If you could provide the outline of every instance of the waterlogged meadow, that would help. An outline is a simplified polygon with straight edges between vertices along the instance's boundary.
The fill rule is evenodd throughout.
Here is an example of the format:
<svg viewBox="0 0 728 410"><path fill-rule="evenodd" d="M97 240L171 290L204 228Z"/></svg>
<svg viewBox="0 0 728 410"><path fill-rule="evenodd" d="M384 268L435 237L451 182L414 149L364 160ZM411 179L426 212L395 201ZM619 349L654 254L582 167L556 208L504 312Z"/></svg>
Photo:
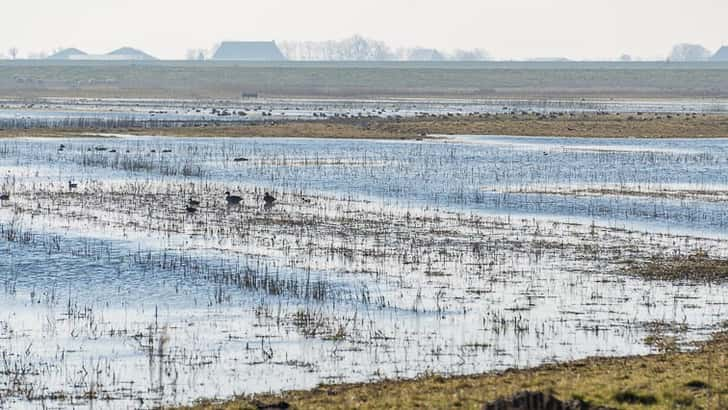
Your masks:
<svg viewBox="0 0 728 410"><path fill-rule="evenodd" d="M480 115L503 114L571 115L593 113L602 114L628 113L641 115L647 113L674 115L685 114L716 114L728 112L728 102L720 99L712 100L681 99L670 101L623 99L540 100L528 99L463 99L435 100L422 98L369 100L361 99L323 99L257 98L240 100L126 99L113 98L97 99L74 98L0 99L0 128L7 129L45 128L106 129L113 128L197 127L285 120L368 119L374 118L389 119L439 117L476 117Z"/></svg>
<svg viewBox="0 0 728 410"><path fill-rule="evenodd" d="M643 354L665 348L685 348L725 326L728 288L721 280L659 280L642 278L633 267L661 258L700 255L727 258L728 144L722 140L641 140L475 137L422 141L390 141L286 139L189 139L116 136L67 140L0 140L0 193L9 195L0 207L0 407L19 408L93 406L97 408L149 407L250 393L312 387L318 384L416 376L427 373L465 374L601 355ZM227 202L225 192L241 197L238 205ZM263 200L266 191L277 199L272 205Z"/></svg>

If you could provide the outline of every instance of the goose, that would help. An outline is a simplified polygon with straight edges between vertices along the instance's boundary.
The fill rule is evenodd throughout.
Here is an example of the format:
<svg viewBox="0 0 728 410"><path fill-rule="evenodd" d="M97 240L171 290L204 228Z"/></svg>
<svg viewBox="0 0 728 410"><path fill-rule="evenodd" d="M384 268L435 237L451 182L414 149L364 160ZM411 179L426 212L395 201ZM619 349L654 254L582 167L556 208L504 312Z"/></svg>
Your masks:
<svg viewBox="0 0 728 410"><path fill-rule="evenodd" d="M235 195L230 195L229 191L225 193L226 195L226 200L229 206L230 205L235 205L239 204L242 200L242 197Z"/></svg>
<svg viewBox="0 0 728 410"><path fill-rule="evenodd" d="M0 201L8 201L10 199L10 195L8 194L0 194Z"/></svg>
<svg viewBox="0 0 728 410"><path fill-rule="evenodd" d="M69 190L72 190L78 187L78 184L73 182L69 180L68 182L68 186Z"/></svg>
<svg viewBox="0 0 728 410"><path fill-rule="evenodd" d="M263 199L264 199L265 204L269 205L273 204L276 200L276 198L271 195L267 192L266 191Z"/></svg>
<svg viewBox="0 0 728 410"><path fill-rule="evenodd" d="M188 204L192 207L198 207L200 205L200 201L192 198L190 198Z"/></svg>
<svg viewBox="0 0 728 410"><path fill-rule="evenodd" d="M186 212L190 214L192 214L196 213L198 209L192 206L188 206L190 205L186 206Z"/></svg>

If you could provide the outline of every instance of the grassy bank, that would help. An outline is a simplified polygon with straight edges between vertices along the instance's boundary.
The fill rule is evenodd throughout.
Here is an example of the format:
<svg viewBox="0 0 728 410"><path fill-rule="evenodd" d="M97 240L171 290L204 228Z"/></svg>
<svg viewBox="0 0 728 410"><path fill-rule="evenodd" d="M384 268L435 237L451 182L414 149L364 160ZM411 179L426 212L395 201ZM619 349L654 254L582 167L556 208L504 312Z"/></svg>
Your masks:
<svg viewBox="0 0 728 410"><path fill-rule="evenodd" d="M269 121L257 123L215 126L147 129L118 129L96 130L40 129L0 130L0 137L23 137L30 136L53 137L72 137L94 132L145 135L171 136L248 137L309 137L334 138L407 139L422 138L427 135L502 135L525 136L606 137L644 137L663 138L728 137L728 115L646 114L613 114L609 115L587 114L543 116L535 114L499 115L447 116L400 119L366 118L348 119L333 119L317 121Z"/></svg>
<svg viewBox="0 0 728 410"><path fill-rule="evenodd" d="M255 409L263 405L284 402L297 409L339 409L350 408L373 409L410 408L446 409L454 408L477 409L485 402L523 390L549 391L561 399L578 398L594 405L602 405L620 409L633 408L668 409L683 408L728 409L728 333L719 333L709 342L701 344L695 352L671 353L639 357L586 359L563 364L549 365L527 370L511 370L501 373L447 378L436 376L427 376L416 380L383 382L320 387L309 391L293 391L278 396L268 395L241 398L225 403L203 403L189 408L196 410L209 409Z"/></svg>

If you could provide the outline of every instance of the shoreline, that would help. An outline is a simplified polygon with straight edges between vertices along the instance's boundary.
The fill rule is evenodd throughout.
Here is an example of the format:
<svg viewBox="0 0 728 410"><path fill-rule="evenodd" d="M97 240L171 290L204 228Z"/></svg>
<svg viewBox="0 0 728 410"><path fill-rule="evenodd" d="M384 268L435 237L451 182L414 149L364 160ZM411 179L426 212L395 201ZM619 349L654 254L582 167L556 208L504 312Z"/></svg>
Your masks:
<svg viewBox="0 0 728 410"><path fill-rule="evenodd" d="M119 134L188 137L279 137L377 139L397 139L410 140L435 138L439 135L494 135L562 137L621 138L728 138L728 114L699 114L625 113L611 114L591 113L547 115L530 114L511 114L447 115L407 118L337 118L322 120L275 120L234 124L234 125L214 123L198 127L78 129L48 128L0 129L0 138L27 137L54 137L58 138L83 137L89 134Z"/></svg>
<svg viewBox="0 0 728 410"><path fill-rule="evenodd" d="M228 401L204 401L195 405L179 408L191 410L283 408L306 409L338 409L349 408L372 409L405 408L450 408L479 409L487 402L528 390L553 394L561 400L577 399L594 406L606 406L610 408L642 408L647 405L657 409L680 408L727 408L728 399L728 332L723 331L714 334L710 341L696 343L697 350L686 352L676 352L668 348L666 352L641 356L615 357L594 357L556 364L546 364L528 369L509 369L504 371L464 376L446 376L428 375L408 380L388 380L365 383L322 385L313 389L292 391L276 394L264 394L239 397Z"/></svg>

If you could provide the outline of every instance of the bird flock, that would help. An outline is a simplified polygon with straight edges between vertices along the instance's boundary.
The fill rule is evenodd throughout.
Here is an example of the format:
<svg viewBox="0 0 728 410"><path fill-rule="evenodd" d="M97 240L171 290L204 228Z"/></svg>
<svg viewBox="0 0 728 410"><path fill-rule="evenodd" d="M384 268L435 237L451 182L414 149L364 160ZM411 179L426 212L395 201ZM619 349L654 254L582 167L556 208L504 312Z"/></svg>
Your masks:
<svg viewBox="0 0 728 410"><path fill-rule="evenodd" d="M193 214L197 213L200 207L201 201L190 197L185 207L185 211L189 214ZM228 206L234 206L239 205L243 199L240 195L232 195L229 191L225 193L225 198ZM268 210L272 208L277 199L268 192L263 195L264 209ZM10 194L6 193L0 192L0 203L10 200ZM78 183L70 180L68 182L68 190L72 191L78 188ZM237 162L249 161L248 158L240 157L242 158L236 158L232 161ZM64 151L66 147L65 144L60 144L58 151L60 152ZM161 152L171 152L171 150L164 150Z"/></svg>
<svg viewBox="0 0 728 410"><path fill-rule="evenodd" d="M198 199L190 198L187 203L185 209L188 214L194 214L198 212L201 203ZM238 195L232 195L228 190L225 194L225 198L228 206L234 206L238 205L242 202L243 198ZM276 202L276 198L272 196L269 192L265 192L263 199L265 209L271 209L275 202Z"/></svg>

